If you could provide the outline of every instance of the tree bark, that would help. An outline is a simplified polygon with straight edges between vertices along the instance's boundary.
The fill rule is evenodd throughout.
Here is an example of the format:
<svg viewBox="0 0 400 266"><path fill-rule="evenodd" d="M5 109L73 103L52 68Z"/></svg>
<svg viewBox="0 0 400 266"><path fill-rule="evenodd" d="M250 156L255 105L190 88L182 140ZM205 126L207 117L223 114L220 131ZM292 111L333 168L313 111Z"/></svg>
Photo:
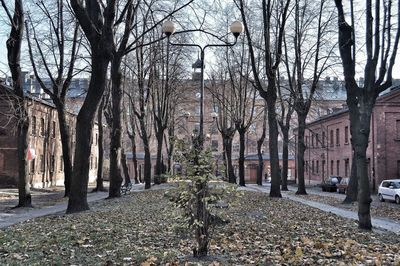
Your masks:
<svg viewBox="0 0 400 266"><path fill-rule="evenodd" d="M285 127L281 127L281 129L283 137L282 159L282 174L281 178L282 178L281 190L284 191L288 191L288 180L287 182L288 176L288 165L289 153L288 149L289 139L289 127L283 126Z"/></svg>
<svg viewBox="0 0 400 266"><path fill-rule="evenodd" d="M14 110L18 110L16 115L17 123L17 147L18 169L18 195L19 199L17 207L32 207L28 170L27 154L28 148L28 140L29 120L22 83L20 61L21 47L24 30L24 15L23 4L21 0L15 0L14 14L10 22L11 26L11 32L6 44L7 48L7 52L8 64L11 72L15 97L14 104ZM7 10L4 2L2 2L3 7Z"/></svg>
<svg viewBox="0 0 400 266"><path fill-rule="evenodd" d="M270 197L282 197L280 189L280 180L281 178L279 174L279 163L278 140L278 136L279 132L278 129L278 125L276 117L276 105L275 107L277 96L275 84L269 83L268 87L267 96L265 100L267 101L268 114L269 136L270 163L271 169L271 184Z"/></svg>
<svg viewBox="0 0 400 266"><path fill-rule="evenodd" d="M354 150L353 152L351 169L351 173L347 189L346 190L346 197L342 203L349 204L357 201L358 193L358 187L357 170L357 166L354 154Z"/></svg>
<svg viewBox="0 0 400 266"><path fill-rule="evenodd" d="M63 166L64 172L64 181L65 191L64 195L65 197L69 196L71 183L72 165L70 143L70 139L71 139L69 126L67 122L66 115L65 104L53 98L53 102L54 102L57 109L61 140L64 168Z"/></svg>
<svg viewBox="0 0 400 266"><path fill-rule="evenodd" d="M305 132L306 124L306 116L301 113L297 112L298 120L298 126L297 147L297 163L298 185L298 189L296 193L298 195L307 195L306 189L305 187L304 166L304 156L306 147L304 141Z"/></svg>
<svg viewBox="0 0 400 266"><path fill-rule="evenodd" d="M105 88L106 80L106 74L109 62L104 50L108 50L99 44L100 48L93 51L92 58L92 74L86 98L80 111L77 117L76 128L76 144L74 160L74 165L72 175L71 191L68 203L67 213L73 213L88 210L89 208L87 201L87 191L89 176L89 161L91 150L91 140L94 122L94 117L99 103L102 97Z"/></svg>
<svg viewBox="0 0 400 266"><path fill-rule="evenodd" d="M96 188L91 192L96 192L101 191L106 192L107 190L104 186L103 179L103 175L104 153L104 148L103 141L104 137L103 122L103 118L102 120L105 100L104 96L103 98L100 105L98 110L97 111L98 135L98 165L96 183Z"/></svg>
<svg viewBox="0 0 400 266"><path fill-rule="evenodd" d="M257 142L257 147L258 163L257 180L257 185L262 185L263 173L264 166L263 165L263 160L262 145L264 141L265 136L264 138L261 139L261 137Z"/></svg>
<svg viewBox="0 0 400 266"><path fill-rule="evenodd" d="M122 57L118 55L114 55L111 66L111 72L112 84L111 89L112 123L110 145L110 177L109 198L113 198L121 196L120 188L123 181L121 170L121 152L122 118L121 114L122 96L122 90L121 86L122 78L122 74L120 68Z"/></svg>
<svg viewBox="0 0 400 266"><path fill-rule="evenodd" d="M125 181L124 185L126 186L131 183L131 179L130 177L128 168L126 160L126 156L124 150L125 149L122 149L121 156L121 163L123 170L125 178Z"/></svg>
<svg viewBox="0 0 400 266"><path fill-rule="evenodd" d="M156 163L154 176L158 178L155 178L154 180L154 184L160 184L161 182L161 180L160 176L162 173L163 168L162 161L162 150L163 140L164 130L160 130L158 131L156 135L157 142L157 146ZM159 130L162 126L162 125L158 125Z"/></svg>
<svg viewBox="0 0 400 266"><path fill-rule="evenodd" d="M225 149L226 163L227 170L226 168L227 177L229 182L230 183L236 184L236 178L233 167L232 160L232 137L226 136L224 134L223 139Z"/></svg>
<svg viewBox="0 0 400 266"><path fill-rule="evenodd" d="M239 144L240 142L239 153L239 185L241 186L245 186L245 170L244 163L245 159L244 155L245 151L245 135L246 131L242 129L238 129L239 137L240 137Z"/></svg>
<svg viewBox="0 0 400 266"><path fill-rule="evenodd" d="M133 139L131 138L132 154L132 160L134 168L134 178L135 184L141 183L142 182L141 178L139 181L138 176L138 165L136 153L136 143L134 137L133 138Z"/></svg>

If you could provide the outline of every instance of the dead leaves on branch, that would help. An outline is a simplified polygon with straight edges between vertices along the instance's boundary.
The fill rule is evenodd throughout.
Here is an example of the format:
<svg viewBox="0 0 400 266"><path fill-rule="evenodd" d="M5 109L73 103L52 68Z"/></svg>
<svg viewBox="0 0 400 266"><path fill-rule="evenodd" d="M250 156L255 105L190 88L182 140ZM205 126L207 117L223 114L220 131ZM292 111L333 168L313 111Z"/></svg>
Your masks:
<svg viewBox="0 0 400 266"><path fill-rule="evenodd" d="M51 265L73 264L78 265L140 265L144 266L157 265L274 265L278 264L297 265L349 265L353 264L378 265L395 265L400 263L399 236L388 233L370 233L358 230L355 222L348 220L284 199L271 199L260 193L245 192L239 203L221 210L221 217L231 222L215 228L210 245L210 257L201 261L192 258L191 236L176 234L172 212L177 210L163 195L164 191L147 191L142 193L132 193L126 197L96 203L89 212L72 215L50 216L37 219L0 231L0 264Z"/></svg>

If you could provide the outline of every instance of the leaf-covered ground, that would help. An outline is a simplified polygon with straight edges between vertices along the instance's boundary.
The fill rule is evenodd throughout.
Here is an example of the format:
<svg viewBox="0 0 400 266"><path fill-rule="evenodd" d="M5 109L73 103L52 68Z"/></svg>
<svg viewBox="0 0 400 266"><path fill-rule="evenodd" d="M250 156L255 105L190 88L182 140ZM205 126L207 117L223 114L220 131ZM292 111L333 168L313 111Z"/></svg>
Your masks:
<svg viewBox="0 0 400 266"><path fill-rule="evenodd" d="M90 211L81 214L50 216L37 219L0 231L0 264L21 265L157 265L248 265L252 264L263 265L276 265L280 264L293 265L347 265L351 264L380 265L395 265L400 263L399 236L391 233L369 233L358 230L356 223L285 199L270 199L264 194L253 192L246 192L238 202L227 209L220 209L221 217L231 222L215 228L210 247L210 257L205 260L195 260L191 256L193 242L176 229L174 220L176 209L164 196L164 190L155 190L131 194L115 200L108 200L95 203Z"/></svg>
<svg viewBox="0 0 400 266"><path fill-rule="evenodd" d="M371 215L374 217L378 217L392 219L392 220L400 222L400 205L387 201L383 202L379 202L377 197L373 196L374 200L371 204ZM315 201L323 203L337 207L350 210L357 212L358 210L358 206L357 202L350 204L342 204L343 200L333 196L329 193L325 193L325 196L311 194L307 195L295 195L307 200Z"/></svg>

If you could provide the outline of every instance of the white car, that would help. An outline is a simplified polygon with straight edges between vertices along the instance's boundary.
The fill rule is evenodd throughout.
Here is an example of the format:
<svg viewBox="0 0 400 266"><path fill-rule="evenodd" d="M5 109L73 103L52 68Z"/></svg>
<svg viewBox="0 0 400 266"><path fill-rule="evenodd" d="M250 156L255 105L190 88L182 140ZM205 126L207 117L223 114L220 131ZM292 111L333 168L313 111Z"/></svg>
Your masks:
<svg viewBox="0 0 400 266"><path fill-rule="evenodd" d="M400 179L393 179L389 180L383 180L379 187L378 192L378 196L380 201L382 201L389 200L394 201L398 204L400 204Z"/></svg>

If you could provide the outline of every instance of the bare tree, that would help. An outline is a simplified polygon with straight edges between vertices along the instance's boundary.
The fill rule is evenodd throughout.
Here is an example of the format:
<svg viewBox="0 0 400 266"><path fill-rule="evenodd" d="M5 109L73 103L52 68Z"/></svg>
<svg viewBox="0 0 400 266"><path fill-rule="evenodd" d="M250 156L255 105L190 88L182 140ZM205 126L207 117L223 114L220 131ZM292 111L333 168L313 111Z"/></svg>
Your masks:
<svg viewBox="0 0 400 266"><path fill-rule="evenodd" d="M249 59L245 52L245 42L242 42L242 45L239 58L232 66L229 61L229 56L228 59L228 71L230 79L231 89L233 93L233 98L234 108L233 108L235 128L239 134L239 186L245 186L245 174L244 159L245 161L246 135L247 131L254 121L256 94L256 90L250 82L248 77L251 70L249 64Z"/></svg>
<svg viewBox="0 0 400 266"><path fill-rule="evenodd" d="M79 23L90 44L91 64L91 77L86 98L77 116L76 131L76 143L71 184L71 191L68 203L67 213L73 213L90 209L87 202L87 190L89 175L89 162L92 132L94 123L94 118L103 94L106 84L106 76L109 63L112 57L114 46L114 35L113 28L115 21L117 0L107 0L105 4L96 0L88 0L84 2L77 0L71 0L70 2Z"/></svg>
<svg viewBox="0 0 400 266"><path fill-rule="evenodd" d="M28 145L28 136L29 120L22 83L21 68L20 63L21 45L23 40L24 26L24 14L23 5L21 0L14 0L14 13L12 15L4 0L0 1L8 17L11 27L10 35L6 43L7 51L8 64L11 72L15 97L14 100L14 109L16 110L17 124L17 143L18 165L18 188L19 202L17 207L32 207L31 196L28 177L27 155Z"/></svg>
<svg viewBox="0 0 400 266"><path fill-rule="evenodd" d="M225 179L230 183L236 184L236 177L234 171L232 160L232 149L233 139L236 132L236 127L235 127L233 111L234 107L233 93L230 89L228 78L228 73L220 70L218 75L213 77L211 80L211 84L210 88L208 88L212 96L214 108L217 114L215 123L216 121L217 128L221 136L223 143L223 154L225 170Z"/></svg>
<svg viewBox="0 0 400 266"><path fill-rule="evenodd" d="M293 39L294 46L288 46L286 37L284 40L286 73L288 77L288 87L294 100L294 108L296 112L298 123L297 146L297 164L298 186L297 194L306 194L304 175L304 154L306 147L304 141L304 136L306 125L306 119L311 107L314 97L315 92L318 86L321 75L331 66L330 61L332 57L333 50L335 46L329 41L329 36L334 12L330 12L325 0L313 3L306 1L295 0L295 5ZM290 56L294 49L294 55L291 60ZM311 73L310 78L306 77L307 73Z"/></svg>
<svg viewBox="0 0 400 266"><path fill-rule="evenodd" d="M380 93L389 88L392 84L392 73L397 53L400 36L400 1L397 1L397 21L393 22L393 1L376 1L366 0L364 9L366 22L365 29L359 31L365 33L365 45L362 45L366 52L366 62L364 68L364 85L358 85L355 79L357 58L356 55L356 44L358 39L358 35L355 31L354 18L354 9L352 1L350 5L350 12L351 26L346 21L346 17L344 8L341 0L335 0L336 7L338 12L339 48L342 61L347 97L347 104L349 109L350 123L351 141L354 152L354 159L353 164L356 164L356 174L358 181L358 207L359 227L368 230L372 229L370 210L371 197L370 196L370 185L368 177L367 160L366 153L370 132L371 116L376 100Z"/></svg>
<svg viewBox="0 0 400 266"><path fill-rule="evenodd" d="M36 28L40 28L33 17L29 15L29 19L25 22L26 26L29 52L30 59L36 79L44 92L50 96L57 110L62 147L64 171L65 196L69 195L70 189L72 168L70 142L69 125L67 121L66 98L69 87L74 76L74 68L81 40L79 37L79 26L72 16L65 17L65 8L62 0L57 0L54 6L50 6L39 0L37 4L41 18L39 24L43 21L43 16L50 27L44 29L49 32L42 31L37 32ZM72 22L73 35L71 39L66 32L70 30L68 26ZM38 65L43 66L44 70L41 72ZM34 56L34 49L38 52ZM54 56L47 56L50 52ZM50 82L45 82L46 77ZM70 53L70 59L66 59ZM32 35L29 31L32 30ZM32 44L31 37L34 43Z"/></svg>
<svg viewBox="0 0 400 266"><path fill-rule="evenodd" d="M263 116L262 121L262 129L261 134L258 140L257 141L257 148L258 164L257 181L257 185L262 185L262 181L263 175L262 175L264 167L264 163L263 152L262 148L266 137L267 123L267 107L266 103L264 103L263 112L262 111Z"/></svg>
<svg viewBox="0 0 400 266"><path fill-rule="evenodd" d="M282 160L281 183L281 191L288 191L287 183L288 173L289 151L289 133L291 126L292 116L294 112L294 104L293 106L294 97L292 97L288 89L284 87L281 83L280 75L278 74L279 78L278 79L278 96L280 107L280 113L278 116L278 123L281 130L282 136Z"/></svg>
<svg viewBox="0 0 400 266"><path fill-rule="evenodd" d="M283 38L285 27L288 15L290 0L285 1L265 0L262 1L263 34L263 41L262 48L264 53L263 64L265 67L265 74L267 78L267 83L266 88L262 81L259 69L257 66L257 59L255 54L253 41L254 37L251 32L249 27L245 4L243 0L236 1L241 14L246 34L251 62L252 72L256 88L261 96L267 102L268 116L269 147L271 170L271 184L270 197L281 197L279 169L278 136L279 134L276 113L277 87L277 73L280 62L281 64Z"/></svg>

